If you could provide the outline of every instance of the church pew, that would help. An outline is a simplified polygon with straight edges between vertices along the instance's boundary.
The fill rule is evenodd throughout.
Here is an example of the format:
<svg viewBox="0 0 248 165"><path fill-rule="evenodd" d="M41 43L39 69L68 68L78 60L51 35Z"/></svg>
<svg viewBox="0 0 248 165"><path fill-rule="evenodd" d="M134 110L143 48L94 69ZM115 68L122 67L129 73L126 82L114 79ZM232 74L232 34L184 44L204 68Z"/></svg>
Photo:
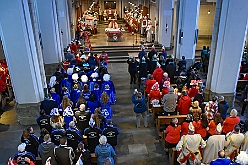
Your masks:
<svg viewBox="0 0 248 165"><path fill-rule="evenodd" d="M152 122L156 121L155 120L156 114L159 113L163 113L164 112L163 107L165 106L161 104L159 105L153 105L152 108Z"/></svg>
<svg viewBox="0 0 248 165"><path fill-rule="evenodd" d="M185 119L186 117L186 115L172 115L170 116L158 116L157 122L156 125L157 131L159 136L163 135L162 134L160 131L160 126L163 125L169 125L173 118L177 118L180 125Z"/></svg>
<svg viewBox="0 0 248 165"><path fill-rule="evenodd" d="M36 157L36 161L35 165L42 165L42 162L40 157Z"/></svg>
<svg viewBox="0 0 248 165"><path fill-rule="evenodd" d="M96 153L91 153L91 164L97 164L97 158L95 154Z"/></svg>

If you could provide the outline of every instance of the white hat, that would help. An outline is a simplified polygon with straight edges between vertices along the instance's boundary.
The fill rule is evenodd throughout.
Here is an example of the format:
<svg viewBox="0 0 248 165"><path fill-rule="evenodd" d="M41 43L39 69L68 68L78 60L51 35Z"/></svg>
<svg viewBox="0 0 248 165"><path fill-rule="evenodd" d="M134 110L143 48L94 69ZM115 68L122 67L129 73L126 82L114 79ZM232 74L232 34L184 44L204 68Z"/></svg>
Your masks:
<svg viewBox="0 0 248 165"><path fill-rule="evenodd" d="M99 77L98 73L94 72L95 73L92 73L90 77L95 78Z"/></svg>
<svg viewBox="0 0 248 165"><path fill-rule="evenodd" d="M78 73L74 73L72 76L73 81L74 80L78 80Z"/></svg>
<svg viewBox="0 0 248 165"><path fill-rule="evenodd" d="M193 131L195 131L195 127L193 125L191 121L188 127L189 131L195 132Z"/></svg>
<svg viewBox="0 0 248 165"><path fill-rule="evenodd" d="M222 128L221 123L219 123L216 128L216 130L219 134L220 133L222 132Z"/></svg>
<svg viewBox="0 0 248 165"><path fill-rule="evenodd" d="M110 81L110 75L108 74L104 74L103 76L103 80L106 81Z"/></svg>
<svg viewBox="0 0 248 165"><path fill-rule="evenodd" d="M67 52L70 52L71 51L70 46L67 50Z"/></svg>
<svg viewBox="0 0 248 165"><path fill-rule="evenodd" d="M81 104L79 108L81 110L79 111L84 111L85 109L85 104Z"/></svg>
<svg viewBox="0 0 248 165"><path fill-rule="evenodd" d="M58 109L59 108L53 108L50 113L50 116L56 116L60 115Z"/></svg>
<svg viewBox="0 0 248 165"><path fill-rule="evenodd" d="M157 65L160 69L161 66L159 62L157 62Z"/></svg>
<svg viewBox="0 0 248 165"><path fill-rule="evenodd" d="M153 46L152 44L152 48L155 48L154 44Z"/></svg>
<svg viewBox="0 0 248 165"><path fill-rule="evenodd" d="M88 77L86 75L82 75L81 78L82 83L83 82L87 82L88 81Z"/></svg>
<svg viewBox="0 0 248 165"><path fill-rule="evenodd" d="M21 152L25 151L26 144L25 143L21 143L18 147L18 151Z"/></svg>
<svg viewBox="0 0 248 165"><path fill-rule="evenodd" d="M165 49L164 45L163 47L162 45L162 49Z"/></svg>

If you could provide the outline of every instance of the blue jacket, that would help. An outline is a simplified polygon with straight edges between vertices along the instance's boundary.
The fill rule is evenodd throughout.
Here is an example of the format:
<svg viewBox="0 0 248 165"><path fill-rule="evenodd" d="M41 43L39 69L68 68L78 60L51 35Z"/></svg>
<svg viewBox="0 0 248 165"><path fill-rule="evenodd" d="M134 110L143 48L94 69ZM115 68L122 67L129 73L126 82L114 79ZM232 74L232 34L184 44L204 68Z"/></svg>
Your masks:
<svg viewBox="0 0 248 165"><path fill-rule="evenodd" d="M227 115L227 111L229 107L229 106L228 102L224 101L220 101L222 102L219 102L218 106L218 110L221 115L222 119L226 119Z"/></svg>
<svg viewBox="0 0 248 165"><path fill-rule="evenodd" d="M133 94L132 99L133 104L134 102L134 112L136 113L140 113L145 112L147 108L146 105L145 99L143 95L141 99L137 99L136 96L136 94Z"/></svg>

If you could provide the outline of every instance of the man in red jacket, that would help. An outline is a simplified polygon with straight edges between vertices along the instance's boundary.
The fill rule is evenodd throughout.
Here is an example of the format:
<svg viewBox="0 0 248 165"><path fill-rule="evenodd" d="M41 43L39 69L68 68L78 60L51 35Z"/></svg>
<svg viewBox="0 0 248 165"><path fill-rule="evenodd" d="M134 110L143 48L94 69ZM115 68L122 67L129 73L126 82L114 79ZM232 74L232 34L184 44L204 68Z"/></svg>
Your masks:
<svg viewBox="0 0 248 165"><path fill-rule="evenodd" d="M191 98L187 95L187 91L182 91L182 96L180 98L180 100L179 100L177 109L180 115L187 115L190 107L191 105Z"/></svg>
<svg viewBox="0 0 248 165"><path fill-rule="evenodd" d="M163 77L163 73L164 73L163 69L162 69L160 64L157 62L157 66L153 73L153 76L156 81L156 82L160 83Z"/></svg>
<svg viewBox="0 0 248 165"><path fill-rule="evenodd" d="M156 79L155 81L152 75L148 75L148 80L146 80L146 83L145 87L146 85L146 90L145 90L147 94L149 94L152 87L156 82Z"/></svg>

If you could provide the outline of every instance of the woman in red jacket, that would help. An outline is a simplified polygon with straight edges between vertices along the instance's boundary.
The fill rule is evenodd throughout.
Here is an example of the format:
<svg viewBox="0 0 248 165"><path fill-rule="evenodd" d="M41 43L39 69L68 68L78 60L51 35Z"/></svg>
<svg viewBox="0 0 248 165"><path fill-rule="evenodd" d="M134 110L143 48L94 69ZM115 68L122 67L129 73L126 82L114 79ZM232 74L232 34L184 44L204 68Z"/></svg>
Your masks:
<svg viewBox="0 0 248 165"><path fill-rule="evenodd" d="M176 118L175 117L167 128L166 127L165 134L166 148L171 148L176 147L176 146L180 139L181 125L178 125L178 119Z"/></svg>
<svg viewBox="0 0 248 165"><path fill-rule="evenodd" d="M161 96L158 82L156 82L152 87L152 89L149 94L150 102L152 102L154 100L158 100L160 103L161 97Z"/></svg>
<svg viewBox="0 0 248 165"><path fill-rule="evenodd" d="M197 80L191 80L191 84L190 82L191 88L189 90L188 94L190 98L194 98L198 93L198 89L196 88L197 86Z"/></svg>
<svg viewBox="0 0 248 165"><path fill-rule="evenodd" d="M187 95L187 91L182 91L182 95L179 100L178 104L177 109L180 115L184 115L188 114L189 109L191 105L191 98Z"/></svg>
<svg viewBox="0 0 248 165"><path fill-rule="evenodd" d="M182 123L181 128L181 136L189 134L188 133L188 131L189 127L188 129L190 122L193 122L193 118L192 114L187 114L187 116L184 122Z"/></svg>
<svg viewBox="0 0 248 165"><path fill-rule="evenodd" d="M205 113L203 113L201 117L201 119L196 122L195 120L193 123L193 124L195 128L195 134L200 134L203 139L206 140L207 138L206 134L207 136L208 125L208 121L207 117Z"/></svg>
<svg viewBox="0 0 248 165"><path fill-rule="evenodd" d="M156 82L156 79L155 81L153 77L150 73L147 77L148 77L148 80L146 80L145 90L147 94L149 94L152 87Z"/></svg>
<svg viewBox="0 0 248 165"><path fill-rule="evenodd" d="M222 118L220 114L221 113L216 113L213 118L214 119L210 121L208 126L209 128L208 133L207 137L208 135L208 137L216 134L216 128L219 123L221 123L222 125L223 120L222 122Z"/></svg>
<svg viewBox="0 0 248 165"><path fill-rule="evenodd" d="M162 99L163 97L163 96L169 93L170 87L170 82L169 81L165 81L163 85L162 94Z"/></svg>
<svg viewBox="0 0 248 165"><path fill-rule="evenodd" d="M224 122L223 123L223 128L222 130L224 134L226 134L233 131L235 125L239 123L240 121L240 119L237 115L237 111L236 109L232 109L230 113L230 116L226 118Z"/></svg>
<svg viewBox="0 0 248 165"><path fill-rule="evenodd" d="M156 81L156 82L160 83L162 79L164 71L163 70L161 67L160 63L158 66L157 64L157 67L154 71L152 75L153 75L153 76Z"/></svg>

